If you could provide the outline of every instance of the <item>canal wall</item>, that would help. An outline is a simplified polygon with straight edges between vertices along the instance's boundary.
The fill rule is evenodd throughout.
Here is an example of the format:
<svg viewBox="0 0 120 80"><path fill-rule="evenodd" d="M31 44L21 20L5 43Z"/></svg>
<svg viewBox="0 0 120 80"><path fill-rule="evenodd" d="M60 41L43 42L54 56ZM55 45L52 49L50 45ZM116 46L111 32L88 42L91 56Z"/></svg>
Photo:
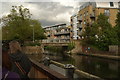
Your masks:
<svg viewBox="0 0 120 80"><path fill-rule="evenodd" d="M22 49L25 54L39 54L43 52L42 47L40 46L24 46L26 47L22 47Z"/></svg>
<svg viewBox="0 0 120 80"><path fill-rule="evenodd" d="M72 41L75 43L75 48L70 52L73 53L78 53L82 52L82 45L80 44L80 40L76 40Z"/></svg>
<svg viewBox="0 0 120 80"><path fill-rule="evenodd" d="M109 48L109 52L114 53L114 55L120 55L120 46L116 45L110 45Z"/></svg>

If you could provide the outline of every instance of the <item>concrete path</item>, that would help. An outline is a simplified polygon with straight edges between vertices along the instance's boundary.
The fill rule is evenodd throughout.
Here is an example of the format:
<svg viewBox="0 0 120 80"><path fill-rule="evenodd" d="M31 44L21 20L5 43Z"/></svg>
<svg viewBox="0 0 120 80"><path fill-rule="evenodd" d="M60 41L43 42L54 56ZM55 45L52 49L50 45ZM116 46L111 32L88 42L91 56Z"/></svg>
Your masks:
<svg viewBox="0 0 120 80"><path fill-rule="evenodd" d="M94 54L88 53L90 54L86 53L88 54L84 53L80 53L77 55L83 55L96 57L104 58L108 59L119 60L120 62L120 56L107 55L103 54L105 55L98 54Z"/></svg>

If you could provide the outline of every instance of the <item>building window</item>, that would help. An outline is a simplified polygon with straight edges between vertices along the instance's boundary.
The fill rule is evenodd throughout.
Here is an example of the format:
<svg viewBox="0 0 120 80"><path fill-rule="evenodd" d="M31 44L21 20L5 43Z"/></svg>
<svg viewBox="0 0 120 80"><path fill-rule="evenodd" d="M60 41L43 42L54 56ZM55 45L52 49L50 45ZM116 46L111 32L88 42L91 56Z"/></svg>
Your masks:
<svg viewBox="0 0 120 80"><path fill-rule="evenodd" d="M105 15L108 16L110 15L110 13L109 9L106 9L105 11Z"/></svg>
<svg viewBox="0 0 120 80"><path fill-rule="evenodd" d="M113 2L110 2L110 7L113 7L114 6Z"/></svg>

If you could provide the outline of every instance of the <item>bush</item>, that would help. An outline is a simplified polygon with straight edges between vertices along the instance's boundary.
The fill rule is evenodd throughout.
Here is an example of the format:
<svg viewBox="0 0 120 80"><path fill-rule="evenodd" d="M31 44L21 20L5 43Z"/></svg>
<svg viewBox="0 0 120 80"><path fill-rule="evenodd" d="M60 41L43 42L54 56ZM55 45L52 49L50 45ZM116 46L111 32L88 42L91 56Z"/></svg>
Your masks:
<svg viewBox="0 0 120 80"><path fill-rule="evenodd" d="M75 48L75 43L74 42L70 42L68 45L68 46L67 50L70 51L74 48Z"/></svg>

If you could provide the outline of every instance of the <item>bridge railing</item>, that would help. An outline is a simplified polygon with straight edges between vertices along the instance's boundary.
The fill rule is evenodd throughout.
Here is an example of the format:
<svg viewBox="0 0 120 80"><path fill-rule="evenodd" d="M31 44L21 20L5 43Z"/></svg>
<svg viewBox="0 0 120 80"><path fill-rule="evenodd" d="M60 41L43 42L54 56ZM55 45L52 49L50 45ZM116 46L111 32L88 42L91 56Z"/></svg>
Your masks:
<svg viewBox="0 0 120 80"><path fill-rule="evenodd" d="M66 38L62 39L46 39L42 40L42 43L69 43L70 41L70 39L69 38Z"/></svg>

